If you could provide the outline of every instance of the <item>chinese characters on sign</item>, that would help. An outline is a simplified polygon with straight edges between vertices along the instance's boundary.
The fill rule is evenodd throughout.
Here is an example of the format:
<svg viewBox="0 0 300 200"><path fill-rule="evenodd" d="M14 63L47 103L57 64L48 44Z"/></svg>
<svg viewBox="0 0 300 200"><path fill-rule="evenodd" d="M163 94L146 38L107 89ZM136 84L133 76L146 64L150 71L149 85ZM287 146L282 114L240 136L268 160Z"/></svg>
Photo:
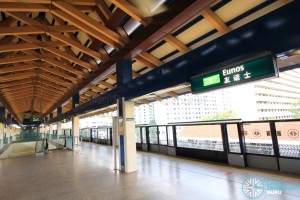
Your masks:
<svg viewBox="0 0 300 200"><path fill-rule="evenodd" d="M197 93L214 89L217 89L234 85L240 84L272 77L278 77L278 70L274 59L271 52L263 52L263 53L238 61L230 65L225 66L219 68L219 69L204 75L198 75L191 78L192 93Z"/></svg>

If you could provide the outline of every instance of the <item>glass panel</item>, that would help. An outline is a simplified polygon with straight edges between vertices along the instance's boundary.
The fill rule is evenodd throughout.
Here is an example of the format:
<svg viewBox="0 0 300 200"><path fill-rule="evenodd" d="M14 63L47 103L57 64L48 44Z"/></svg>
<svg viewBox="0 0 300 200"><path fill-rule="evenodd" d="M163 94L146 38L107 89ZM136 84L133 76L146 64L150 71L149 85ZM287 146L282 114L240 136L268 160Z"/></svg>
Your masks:
<svg viewBox="0 0 300 200"><path fill-rule="evenodd" d="M300 138L299 134L300 130L300 122L298 121L296 122L276 122L276 132L278 140L280 156L291 157L300 157Z"/></svg>
<svg viewBox="0 0 300 200"><path fill-rule="evenodd" d="M164 126L160 126L158 127L159 129L159 144L162 145L167 145L167 138L166 127Z"/></svg>
<svg viewBox="0 0 300 200"><path fill-rule="evenodd" d="M173 127L171 126L169 126L167 127L168 131L168 146L174 146L173 135Z"/></svg>
<svg viewBox="0 0 300 200"><path fill-rule="evenodd" d="M142 127L142 143L145 144L147 143L146 134L146 128L144 127Z"/></svg>
<svg viewBox="0 0 300 200"><path fill-rule="evenodd" d="M177 140L177 146L180 147L192 148L199 149L203 149L219 151L223 151L222 135L221 130L221 126L219 125L195 125L190 126L176 126Z"/></svg>
<svg viewBox="0 0 300 200"><path fill-rule="evenodd" d="M241 153L240 145L239 141L238 132L237 124L227 124L226 127L227 127L227 131L229 144L229 152Z"/></svg>
<svg viewBox="0 0 300 200"><path fill-rule="evenodd" d="M272 142L270 131L271 132L269 123L243 123L244 132L246 145L246 152L248 153L259 154L270 155L274 155L274 154Z"/></svg>
<svg viewBox="0 0 300 200"><path fill-rule="evenodd" d="M136 143L141 143L141 134L140 127L134 129L137 131L135 131L136 135Z"/></svg>
<svg viewBox="0 0 300 200"><path fill-rule="evenodd" d="M82 129L82 133L81 131L82 137L86 138L90 138L90 129Z"/></svg>
<svg viewBox="0 0 300 200"><path fill-rule="evenodd" d="M107 129L105 128L100 128L102 129L98 129L98 138L101 139L107 139Z"/></svg>
<svg viewBox="0 0 300 200"><path fill-rule="evenodd" d="M157 127L149 127L149 135L150 143L153 144L158 144L157 131Z"/></svg>
<svg viewBox="0 0 300 200"><path fill-rule="evenodd" d="M72 136L66 136L66 147L70 149L73 149L73 145L72 147L73 141L72 140Z"/></svg>

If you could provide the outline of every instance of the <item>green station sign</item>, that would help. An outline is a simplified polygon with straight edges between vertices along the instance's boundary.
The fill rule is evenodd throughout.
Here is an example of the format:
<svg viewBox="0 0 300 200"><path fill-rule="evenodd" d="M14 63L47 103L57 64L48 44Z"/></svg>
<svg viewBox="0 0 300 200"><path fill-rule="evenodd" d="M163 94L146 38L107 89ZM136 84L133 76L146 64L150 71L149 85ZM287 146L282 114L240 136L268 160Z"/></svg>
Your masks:
<svg viewBox="0 0 300 200"><path fill-rule="evenodd" d="M278 69L274 58L271 52L263 52L231 64L205 74L198 75L191 78L191 83L192 93L197 93L217 89L231 86L272 77L278 77Z"/></svg>

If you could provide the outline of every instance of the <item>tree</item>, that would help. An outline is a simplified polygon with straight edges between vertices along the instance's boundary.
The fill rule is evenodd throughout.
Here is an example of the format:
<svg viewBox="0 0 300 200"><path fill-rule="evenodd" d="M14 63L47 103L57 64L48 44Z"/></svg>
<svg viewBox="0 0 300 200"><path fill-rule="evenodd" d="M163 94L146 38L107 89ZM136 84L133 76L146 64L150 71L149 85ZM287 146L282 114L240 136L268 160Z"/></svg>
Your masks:
<svg viewBox="0 0 300 200"><path fill-rule="evenodd" d="M238 117L235 111L231 109L225 109L224 111L218 112L212 115L205 116L201 118L201 121L218 120L222 120L233 119L239 118Z"/></svg>
<svg viewBox="0 0 300 200"><path fill-rule="evenodd" d="M299 100L293 103L292 102L292 106L290 110L290 111L293 115L293 118L297 118L296 119L300 118L300 98Z"/></svg>

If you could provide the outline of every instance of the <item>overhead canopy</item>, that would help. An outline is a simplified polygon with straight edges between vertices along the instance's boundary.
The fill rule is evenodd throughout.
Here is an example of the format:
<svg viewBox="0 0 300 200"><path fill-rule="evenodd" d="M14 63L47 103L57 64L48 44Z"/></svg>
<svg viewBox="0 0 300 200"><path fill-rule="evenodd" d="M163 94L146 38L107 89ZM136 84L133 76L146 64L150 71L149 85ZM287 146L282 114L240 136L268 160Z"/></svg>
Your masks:
<svg viewBox="0 0 300 200"><path fill-rule="evenodd" d="M151 9L155 14L155 9L164 3L164 10L157 15L147 13L144 7L136 1L116 0L59 0L55 1L45 0L2 0L0 4L0 87L1 91L0 96L2 103L18 120L22 122L23 113L27 111L42 113L44 116L55 111L57 107L63 106L63 113L71 109L71 103L70 98L79 91L81 104L116 88L116 80L114 64L118 59L129 56L133 62L132 76L135 78L148 72L194 49L285 5L291 1L287 0L271 1L257 0L245 1L183 0L156 0ZM169 96L176 97L176 92L167 90L162 93L156 93L152 97L158 100ZM186 88L179 91L187 91L189 86ZM147 103L145 100L138 103Z"/></svg>

